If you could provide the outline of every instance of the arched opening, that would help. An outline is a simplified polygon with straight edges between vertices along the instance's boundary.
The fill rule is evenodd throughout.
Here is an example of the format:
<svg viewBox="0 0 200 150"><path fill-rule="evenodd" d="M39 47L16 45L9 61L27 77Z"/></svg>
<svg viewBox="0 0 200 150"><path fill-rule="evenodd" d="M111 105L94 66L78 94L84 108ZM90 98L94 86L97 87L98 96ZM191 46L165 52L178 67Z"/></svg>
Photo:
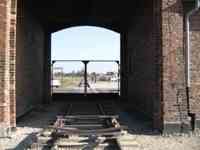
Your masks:
<svg viewBox="0 0 200 150"><path fill-rule="evenodd" d="M52 34L52 53L51 57L52 61L52 94L85 94L83 95L92 94L113 94L120 95L120 34L118 33L104 28L91 26L78 26L74 27L68 28Z"/></svg>

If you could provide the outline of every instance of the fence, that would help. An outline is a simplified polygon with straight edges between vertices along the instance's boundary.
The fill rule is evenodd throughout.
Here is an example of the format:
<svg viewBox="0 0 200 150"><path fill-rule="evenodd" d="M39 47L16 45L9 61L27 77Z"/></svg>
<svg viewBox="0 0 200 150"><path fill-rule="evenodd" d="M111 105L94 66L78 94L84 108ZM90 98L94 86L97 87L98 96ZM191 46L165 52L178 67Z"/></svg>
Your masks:
<svg viewBox="0 0 200 150"><path fill-rule="evenodd" d="M120 66L119 61L115 60L53 60L52 63L52 73L51 77L52 93L81 93L85 94L96 93L120 93Z"/></svg>

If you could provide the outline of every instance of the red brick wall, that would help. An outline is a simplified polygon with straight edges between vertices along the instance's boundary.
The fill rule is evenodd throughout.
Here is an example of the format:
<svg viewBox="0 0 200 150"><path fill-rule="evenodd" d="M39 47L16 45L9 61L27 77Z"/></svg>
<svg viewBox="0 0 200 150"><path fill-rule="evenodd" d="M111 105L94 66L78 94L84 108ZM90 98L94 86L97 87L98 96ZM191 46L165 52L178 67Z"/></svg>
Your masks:
<svg viewBox="0 0 200 150"><path fill-rule="evenodd" d="M200 120L200 11L199 11L195 13L190 17L190 40L191 44L190 59L191 60L190 65L191 81L190 98L190 107L191 113L195 113L196 115L196 119Z"/></svg>
<svg viewBox="0 0 200 150"><path fill-rule="evenodd" d="M9 105L5 103L9 100L8 96L9 96L8 86L7 88L6 83L8 83L8 79L5 78L6 74L6 66L7 62L6 60L8 56L6 51L7 51L8 46L7 41L7 17L8 19L7 12L7 0L0 0L0 115L0 123L5 122L5 112L8 106Z"/></svg>
<svg viewBox="0 0 200 150"><path fill-rule="evenodd" d="M36 17L30 12L32 11L25 9L24 4L21 0L18 6L17 25L17 45L16 54L17 52L16 61L16 70L17 68L16 77L16 101L17 117L24 115L26 113L35 107L43 102L44 86L44 59L48 55L44 56L45 52L44 53L45 45L45 32L43 27Z"/></svg>
<svg viewBox="0 0 200 150"><path fill-rule="evenodd" d="M162 37L163 62L163 91L164 113L164 124L176 123L178 124L183 122L187 123L187 106L185 86L185 74L184 61L183 38L183 13L182 0L162 0Z"/></svg>
<svg viewBox="0 0 200 150"><path fill-rule="evenodd" d="M10 59L9 58L10 66L10 70L9 75L10 73L10 119L11 117L10 122L12 127L15 127L16 125L16 22L17 4L17 0L11 0L10 3L10 22L9 39L9 43Z"/></svg>
<svg viewBox="0 0 200 150"><path fill-rule="evenodd" d="M145 116L148 116L152 121L152 125L157 129L162 129L161 104L161 60L160 62L161 56L161 42L160 13L160 1L155 0L147 1L140 1L136 7L137 8L133 14L133 16L127 32L127 45L123 47L126 51L126 55L124 62L126 66L125 71L128 76L127 88L128 92L128 106L131 112L135 110L139 112Z"/></svg>
<svg viewBox="0 0 200 150"><path fill-rule="evenodd" d="M152 118L154 122L154 127L161 129L163 124L164 129L167 129L171 124L177 126L177 130L181 130L182 126L189 127L189 123L187 111L186 86L185 81L185 63L183 43L183 8L181 0L164 0L160 1L154 0L143 3L141 7L137 7L135 15L132 20L130 27L127 32L128 45L124 47L128 50L127 64L128 68L128 91L129 107L135 108Z"/></svg>
<svg viewBox="0 0 200 150"><path fill-rule="evenodd" d="M143 6L138 6L137 15L132 18L132 22L130 25L128 32L127 46L128 52L128 76L129 74L128 81L128 93L129 99L134 107L139 108L140 112L141 111L153 119L153 103L155 99L155 92L157 89L155 83L155 61L155 46L154 39L152 38L154 30L153 23L153 12L152 1L148 1L141 4Z"/></svg>
<svg viewBox="0 0 200 150"><path fill-rule="evenodd" d="M16 28L15 30L16 24L16 5L15 0L10 1L6 0L0 0L0 56L1 60L0 64L1 68L0 75L0 83L1 87L0 92L0 111L2 115L0 117L0 121L6 123L8 127L9 126L15 126L15 96L15 50Z"/></svg>
<svg viewBox="0 0 200 150"><path fill-rule="evenodd" d="M187 115L187 107L185 85L185 77L183 41L183 13L182 0L154 0L146 2L148 1L138 1L141 6L134 9L134 15L130 13L131 22L130 26L126 30L124 36L128 43L127 45L123 45L127 52L127 60L124 60L127 68L125 69L128 74L128 84L129 102L145 112L156 121L162 119L161 112L163 104L163 117L164 125L174 123L180 124L184 123L188 124ZM15 99L16 99L15 78L16 72L15 68L16 64L16 24L15 0L0 0L0 82L0 121L8 124L11 123L11 126L15 126L16 113L15 108L16 104ZM196 58L198 58L199 32L197 30L191 31L192 39L192 57L192 71L191 105L192 110L199 118L199 86L198 84L199 64ZM45 47L44 45L43 32L41 28L40 29L40 37L43 44L39 44L41 49ZM194 16L192 27L198 27L198 21ZM38 51L38 56L34 56L40 60L41 62L43 58ZM40 64L40 73L45 70ZM42 81L40 77L36 77L36 81ZM37 71L37 67L33 67L33 71ZM37 94L41 95L42 91L39 90ZM34 65L31 62L30 65ZM29 96L32 97L31 93Z"/></svg>

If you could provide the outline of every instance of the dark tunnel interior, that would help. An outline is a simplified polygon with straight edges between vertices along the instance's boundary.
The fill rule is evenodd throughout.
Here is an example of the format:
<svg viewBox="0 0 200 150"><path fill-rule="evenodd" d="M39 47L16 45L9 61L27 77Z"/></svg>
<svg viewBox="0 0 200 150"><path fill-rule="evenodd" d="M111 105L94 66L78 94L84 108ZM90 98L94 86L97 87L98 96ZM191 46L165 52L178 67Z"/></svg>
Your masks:
<svg viewBox="0 0 200 150"><path fill-rule="evenodd" d="M39 104L46 104L62 100L72 104L76 101L84 101L90 104L93 103L110 102L115 103L116 107L131 115L136 114L145 120L150 120L152 128L162 129L161 98L161 81L155 58L160 54L159 49L155 35L158 31L157 23L155 25L154 5L153 0L139 0L133 1L129 0L125 2L121 0L117 1L113 0L105 1L107 0L87 0L83 1L77 0L58 0L60 1L46 0L41 1L37 0L18 0L17 15L17 73L16 88L17 86L16 101L17 116L19 118L36 107ZM121 37L120 64L120 85L120 96L115 94L89 95L71 95L61 94L51 95L51 34L60 30L75 26L86 26L84 25L102 27L120 33ZM154 122L161 122L156 124L156 128Z"/></svg>

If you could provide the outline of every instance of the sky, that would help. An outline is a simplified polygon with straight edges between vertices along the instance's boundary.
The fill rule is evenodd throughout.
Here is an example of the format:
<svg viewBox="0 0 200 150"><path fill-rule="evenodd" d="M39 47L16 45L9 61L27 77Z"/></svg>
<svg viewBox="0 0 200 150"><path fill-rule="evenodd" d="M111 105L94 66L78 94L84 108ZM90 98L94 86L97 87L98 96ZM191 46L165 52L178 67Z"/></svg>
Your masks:
<svg viewBox="0 0 200 150"><path fill-rule="evenodd" d="M78 27L74 27L63 30L60 31L52 34L52 60L120 60L120 34L118 33L104 28L87 26L80 26ZM118 68L116 63L89 63L88 66L88 72L103 72L114 71ZM56 64L55 62L55 67L62 67L65 72L77 71L83 68L83 64L80 62L57 62Z"/></svg>

